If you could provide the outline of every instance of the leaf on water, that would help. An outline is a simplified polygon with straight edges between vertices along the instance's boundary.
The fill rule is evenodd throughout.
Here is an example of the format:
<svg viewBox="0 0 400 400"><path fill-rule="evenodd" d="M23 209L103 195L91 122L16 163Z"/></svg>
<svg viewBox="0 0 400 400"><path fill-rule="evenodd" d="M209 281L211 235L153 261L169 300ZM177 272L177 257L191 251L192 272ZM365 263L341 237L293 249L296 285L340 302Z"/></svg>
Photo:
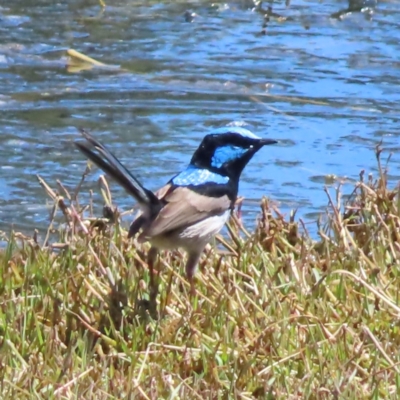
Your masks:
<svg viewBox="0 0 400 400"><path fill-rule="evenodd" d="M90 70L94 68L103 68L116 70L120 70L120 67L115 65L109 65L96 60L88 56L73 49L68 49L67 52L68 58L67 67L67 71L71 73L78 73L86 70Z"/></svg>

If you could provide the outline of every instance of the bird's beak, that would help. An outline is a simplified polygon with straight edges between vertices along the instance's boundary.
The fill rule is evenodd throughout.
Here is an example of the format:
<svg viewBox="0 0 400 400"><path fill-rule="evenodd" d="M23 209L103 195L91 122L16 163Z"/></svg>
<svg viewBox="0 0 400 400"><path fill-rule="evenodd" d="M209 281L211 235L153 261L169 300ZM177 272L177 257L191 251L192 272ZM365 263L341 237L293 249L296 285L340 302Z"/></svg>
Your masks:
<svg viewBox="0 0 400 400"><path fill-rule="evenodd" d="M260 145L261 146L270 145L278 143L276 140L270 139L260 139L259 143Z"/></svg>

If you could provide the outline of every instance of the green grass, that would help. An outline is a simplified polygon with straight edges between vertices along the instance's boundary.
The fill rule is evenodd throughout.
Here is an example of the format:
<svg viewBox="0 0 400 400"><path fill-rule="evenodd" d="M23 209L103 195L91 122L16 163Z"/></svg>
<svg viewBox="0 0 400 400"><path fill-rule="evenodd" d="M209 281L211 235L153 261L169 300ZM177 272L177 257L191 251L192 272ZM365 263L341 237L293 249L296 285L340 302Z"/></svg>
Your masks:
<svg viewBox="0 0 400 400"><path fill-rule="evenodd" d="M146 260L148 246L127 240L125 231L115 224L98 221L84 221L79 204L70 205L66 193L64 201L47 186L46 189L68 221L69 231L60 231L56 236L58 244L45 246L19 234L10 235L8 248L0 256L0 388L3 399L134 399L347 399L396 399L400 390L400 305L398 292L400 287L400 213L398 192L387 188L385 169L379 164L380 173L376 180L361 175L349 203L342 206L340 191L327 193L337 200L329 200L326 225L320 228L318 242L298 233L297 222L287 220L266 200L262 201L260 219L254 233L245 232L238 218L231 220L228 239L219 238L219 251L214 245L206 249L197 276L197 296L193 299L183 273L184 257L179 251L162 254L158 303L159 319L150 316L143 300L147 299L149 275ZM103 192L109 204L109 194L103 180Z"/></svg>

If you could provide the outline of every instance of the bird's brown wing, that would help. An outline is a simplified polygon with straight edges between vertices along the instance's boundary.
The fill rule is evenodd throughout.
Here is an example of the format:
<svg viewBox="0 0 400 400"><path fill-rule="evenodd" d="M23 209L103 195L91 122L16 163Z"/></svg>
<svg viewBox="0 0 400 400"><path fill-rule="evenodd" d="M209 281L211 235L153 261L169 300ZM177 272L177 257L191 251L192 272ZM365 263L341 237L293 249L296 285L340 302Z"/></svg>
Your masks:
<svg viewBox="0 0 400 400"><path fill-rule="evenodd" d="M200 221L208 217L223 213L231 208L231 202L228 196L216 197L210 197L199 194L185 187L176 187L172 189L170 186L168 189L162 188L164 197L160 193L156 193L157 197L162 198L166 203L157 216L149 226L144 229L143 237L149 239L162 233L174 230Z"/></svg>
<svg viewBox="0 0 400 400"><path fill-rule="evenodd" d="M128 238L130 238L136 235L139 231L144 229L148 223L149 220L151 220L151 216L144 216L142 212L131 224L129 230L128 234ZM170 190L172 190L172 186L171 184L167 184L155 192L154 193L157 198L161 200L167 195Z"/></svg>

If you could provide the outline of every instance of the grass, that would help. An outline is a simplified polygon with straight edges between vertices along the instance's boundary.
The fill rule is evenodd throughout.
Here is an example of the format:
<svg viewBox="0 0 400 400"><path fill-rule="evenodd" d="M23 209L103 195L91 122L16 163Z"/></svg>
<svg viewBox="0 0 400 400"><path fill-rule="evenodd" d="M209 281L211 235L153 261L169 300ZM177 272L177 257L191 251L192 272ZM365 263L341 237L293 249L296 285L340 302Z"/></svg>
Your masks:
<svg viewBox="0 0 400 400"><path fill-rule="evenodd" d="M42 243L14 232L5 251L0 254L0 387L3 399L173 399L365 399L397 399L400 392L400 301L400 214L398 189L391 190L387 187L386 170L380 163L380 149L376 149L379 173L375 180L362 174L348 203L343 204L339 186L336 192L328 192L327 224L319 227L319 241L298 233L298 222L287 220L265 198L261 204L261 215L254 233L246 232L237 216L230 221L229 238L219 238L219 251L213 245L206 249L197 278L197 296L191 299L183 271L184 257L179 251L164 254L161 260L159 318L151 318L146 307L149 275L146 260L147 246L126 239L126 232L119 225L116 211L108 207L108 215L115 224L104 218L85 220L80 203L60 185L63 198L41 181L55 204L53 217L59 209L69 227L54 234L53 222L48 233L56 236L57 243ZM106 183L103 179L102 190L107 203L112 204Z"/></svg>

